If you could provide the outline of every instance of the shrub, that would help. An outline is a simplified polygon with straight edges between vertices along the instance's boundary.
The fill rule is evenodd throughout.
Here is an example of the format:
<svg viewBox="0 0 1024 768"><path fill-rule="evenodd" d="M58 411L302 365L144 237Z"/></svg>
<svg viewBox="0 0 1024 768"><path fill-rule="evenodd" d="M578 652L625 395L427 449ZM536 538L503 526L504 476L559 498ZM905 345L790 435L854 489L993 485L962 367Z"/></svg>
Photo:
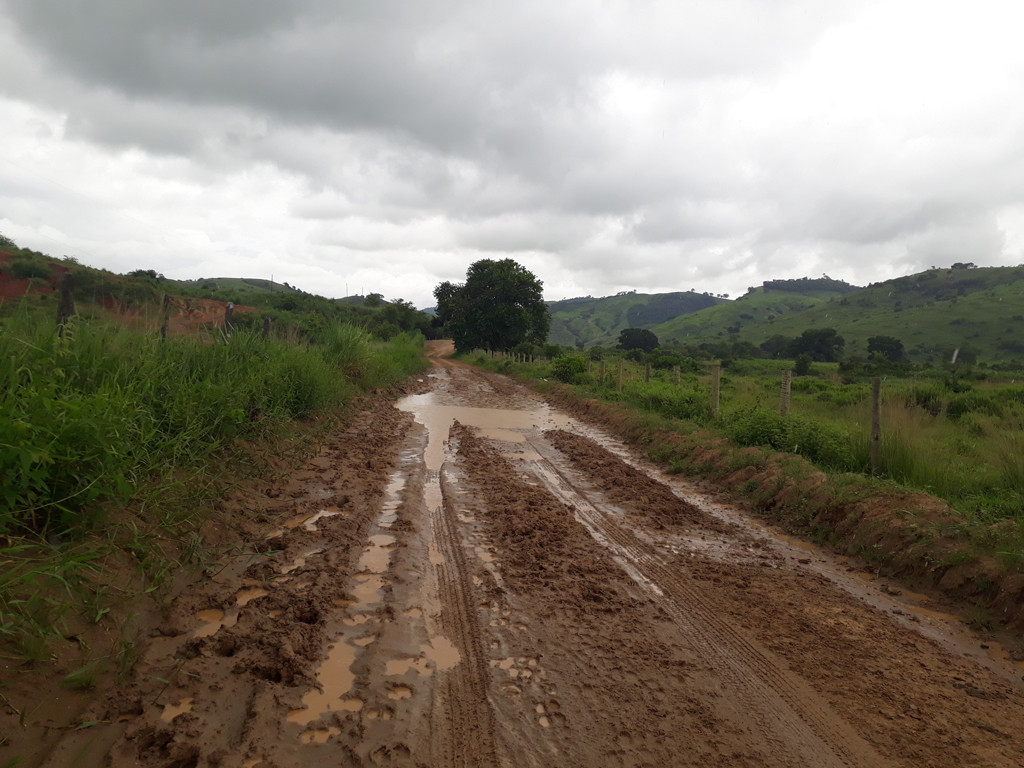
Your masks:
<svg viewBox="0 0 1024 768"><path fill-rule="evenodd" d="M567 383L574 383L578 382L581 376L587 372L588 366L588 362L585 357L574 355L570 355L557 358L552 362L551 373L552 377L560 381Z"/></svg>
<svg viewBox="0 0 1024 768"><path fill-rule="evenodd" d="M42 262L19 259L12 262L10 268L13 276L17 279L48 278L53 274L48 264Z"/></svg>

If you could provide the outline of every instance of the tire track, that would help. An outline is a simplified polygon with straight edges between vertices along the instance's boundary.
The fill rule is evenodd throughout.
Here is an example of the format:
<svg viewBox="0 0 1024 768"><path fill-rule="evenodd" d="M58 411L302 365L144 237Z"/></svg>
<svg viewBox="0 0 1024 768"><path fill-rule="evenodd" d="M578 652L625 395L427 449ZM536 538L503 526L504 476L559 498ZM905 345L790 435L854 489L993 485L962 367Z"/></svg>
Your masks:
<svg viewBox="0 0 1024 768"><path fill-rule="evenodd" d="M461 654L461 660L446 676L441 705L444 722L436 724L448 735L435 746L435 764L465 768L497 765L497 760L494 740L495 720L488 696L489 676L481 632L478 624L465 555L459 539L450 486L442 468L439 478L443 503L431 511L431 524L437 548L444 561L435 566L440 591L442 628Z"/></svg>
<svg viewBox="0 0 1024 768"><path fill-rule="evenodd" d="M696 652L730 685L730 694L740 702L774 750L795 765L838 766L891 766L802 679L785 669L783 664L720 618L691 581L668 568L655 553L601 511L560 466L559 453L543 440L529 439L530 445L545 461L531 463L528 468L554 496L576 508L576 516L599 542L611 549L637 584L657 602L691 641Z"/></svg>

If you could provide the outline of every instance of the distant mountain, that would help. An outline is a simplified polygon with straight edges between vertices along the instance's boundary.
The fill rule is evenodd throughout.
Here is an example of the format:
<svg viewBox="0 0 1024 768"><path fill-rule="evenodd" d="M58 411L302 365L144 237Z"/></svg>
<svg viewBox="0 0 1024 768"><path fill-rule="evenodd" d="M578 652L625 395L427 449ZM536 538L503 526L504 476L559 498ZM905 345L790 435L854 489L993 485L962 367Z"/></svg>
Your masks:
<svg viewBox="0 0 1024 768"><path fill-rule="evenodd" d="M706 294L699 294L691 291L661 294L639 294L631 292L600 298L584 297L548 303L551 320L550 342L565 345L607 345L616 343L622 329L632 327L648 328L676 317L712 307L726 300Z"/></svg>

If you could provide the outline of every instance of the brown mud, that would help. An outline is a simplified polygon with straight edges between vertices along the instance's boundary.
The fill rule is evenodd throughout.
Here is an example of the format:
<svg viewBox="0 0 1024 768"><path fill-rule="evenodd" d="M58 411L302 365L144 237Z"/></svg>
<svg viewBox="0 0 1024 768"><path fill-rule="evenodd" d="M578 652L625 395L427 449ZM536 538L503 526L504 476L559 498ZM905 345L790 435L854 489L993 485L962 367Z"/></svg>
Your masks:
<svg viewBox="0 0 1024 768"><path fill-rule="evenodd" d="M923 596L906 594L851 563L781 536L684 478L666 477L598 429L551 408L536 395L507 380L443 359L444 345L434 344L436 366L417 393L372 409L282 486L229 500L254 542L170 604L159 627L139 644L140 659L123 687L88 703L69 728L7 728L0 766L20 755L20 766L221 766L261 768L296 766L1020 766L1024 761L1022 672L997 649L985 648Z"/></svg>

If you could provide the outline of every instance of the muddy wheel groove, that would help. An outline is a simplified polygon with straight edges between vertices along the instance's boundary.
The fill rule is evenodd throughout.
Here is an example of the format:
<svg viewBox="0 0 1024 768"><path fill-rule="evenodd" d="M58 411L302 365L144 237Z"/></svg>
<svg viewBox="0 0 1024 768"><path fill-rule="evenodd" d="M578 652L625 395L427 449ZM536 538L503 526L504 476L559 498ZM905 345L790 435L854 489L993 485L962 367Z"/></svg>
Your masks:
<svg viewBox="0 0 1024 768"><path fill-rule="evenodd" d="M450 490L442 468L440 475L442 505L430 513L438 548L445 561L436 566L442 607L441 626L455 644L462 659L447 675L443 707L448 742L443 745L444 765L463 766L492 766L498 764L494 741L495 719L488 695L488 672L482 639L473 602L466 558L459 542Z"/></svg>
<svg viewBox="0 0 1024 768"><path fill-rule="evenodd" d="M579 519L603 543L610 544L615 554L636 569L643 581L658 585L659 590L649 590L650 594L694 643L695 650L732 685L734 694L745 704L767 740L796 764L812 764L818 766L886 766L892 764L880 755L850 726L844 722L812 688L772 659L770 652L761 648L716 615L693 584L668 568L638 539L611 520L567 474L545 456L555 449L532 439L531 446L543 457L546 471L561 481L562 487L540 472L533 473L555 496L574 506ZM794 737L787 743L776 735L780 729ZM800 745L799 753L793 753L793 741Z"/></svg>

